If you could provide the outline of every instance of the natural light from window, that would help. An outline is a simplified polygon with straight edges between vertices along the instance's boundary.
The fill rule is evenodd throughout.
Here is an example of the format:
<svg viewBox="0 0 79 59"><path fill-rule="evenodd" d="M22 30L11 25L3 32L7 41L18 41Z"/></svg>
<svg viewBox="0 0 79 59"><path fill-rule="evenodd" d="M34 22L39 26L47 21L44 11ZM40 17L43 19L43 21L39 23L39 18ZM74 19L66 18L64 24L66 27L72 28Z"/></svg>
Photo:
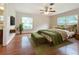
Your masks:
<svg viewBox="0 0 79 59"><path fill-rule="evenodd" d="M59 17L57 20L57 25L73 25L77 24L78 20L78 16L77 15L75 16L67 16Z"/></svg>
<svg viewBox="0 0 79 59"><path fill-rule="evenodd" d="M24 30L27 29L32 29L33 27L33 19L30 17L22 17L23 28Z"/></svg>

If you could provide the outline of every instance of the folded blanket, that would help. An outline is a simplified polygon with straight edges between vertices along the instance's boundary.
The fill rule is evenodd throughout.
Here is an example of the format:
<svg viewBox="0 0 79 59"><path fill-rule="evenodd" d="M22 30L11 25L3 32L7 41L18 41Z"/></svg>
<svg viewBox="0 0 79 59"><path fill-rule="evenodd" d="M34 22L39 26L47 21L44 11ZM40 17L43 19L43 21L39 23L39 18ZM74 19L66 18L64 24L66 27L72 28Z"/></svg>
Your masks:
<svg viewBox="0 0 79 59"><path fill-rule="evenodd" d="M69 35L69 34L66 30L56 29L48 29L46 30L39 30L42 31L55 31L59 33L60 34L61 34L63 41L68 39Z"/></svg>
<svg viewBox="0 0 79 59"><path fill-rule="evenodd" d="M44 36L45 36L48 41L52 41L53 43L53 45L57 45L63 42L63 40L61 34L55 31L51 30L39 30L38 33L39 33Z"/></svg>

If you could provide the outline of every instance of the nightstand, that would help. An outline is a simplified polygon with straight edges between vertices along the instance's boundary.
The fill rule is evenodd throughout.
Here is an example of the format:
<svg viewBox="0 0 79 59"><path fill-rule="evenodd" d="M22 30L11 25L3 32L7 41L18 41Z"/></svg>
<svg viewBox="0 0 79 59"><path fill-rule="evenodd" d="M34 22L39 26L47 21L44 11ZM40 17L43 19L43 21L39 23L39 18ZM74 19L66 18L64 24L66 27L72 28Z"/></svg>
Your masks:
<svg viewBox="0 0 79 59"><path fill-rule="evenodd" d="M75 39L79 40L79 34L75 34Z"/></svg>

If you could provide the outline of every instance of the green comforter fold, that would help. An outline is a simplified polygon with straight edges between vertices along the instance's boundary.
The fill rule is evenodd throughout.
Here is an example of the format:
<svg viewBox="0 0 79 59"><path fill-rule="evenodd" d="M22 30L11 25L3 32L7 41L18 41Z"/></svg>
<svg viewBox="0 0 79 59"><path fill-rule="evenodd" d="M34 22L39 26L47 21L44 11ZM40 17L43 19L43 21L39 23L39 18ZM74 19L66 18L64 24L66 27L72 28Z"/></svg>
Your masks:
<svg viewBox="0 0 79 59"><path fill-rule="evenodd" d="M63 40L61 34L53 30L49 29L50 30L39 30L38 33L40 34L44 33L42 34L48 35L51 39L53 43L53 45L57 45L63 42Z"/></svg>

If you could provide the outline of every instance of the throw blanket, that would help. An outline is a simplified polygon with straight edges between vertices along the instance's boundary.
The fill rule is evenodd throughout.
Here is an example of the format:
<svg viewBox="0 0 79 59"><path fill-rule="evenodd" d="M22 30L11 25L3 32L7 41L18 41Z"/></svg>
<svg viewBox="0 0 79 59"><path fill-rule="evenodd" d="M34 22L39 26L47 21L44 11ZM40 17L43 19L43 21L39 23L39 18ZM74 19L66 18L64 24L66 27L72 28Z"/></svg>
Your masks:
<svg viewBox="0 0 79 59"><path fill-rule="evenodd" d="M63 42L63 40L61 34L55 31L48 29L50 30L39 30L38 33L44 36L48 41L53 42L53 45L57 45Z"/></svg>
<svg viewBox="0 0 79 59"><path fill-rule="evenodd" d="M66 31L67 30L57 29L50 29L55 31L59 33L60 33L63 39L63 40L67 40L68 39L68 35Z"/></svg>

